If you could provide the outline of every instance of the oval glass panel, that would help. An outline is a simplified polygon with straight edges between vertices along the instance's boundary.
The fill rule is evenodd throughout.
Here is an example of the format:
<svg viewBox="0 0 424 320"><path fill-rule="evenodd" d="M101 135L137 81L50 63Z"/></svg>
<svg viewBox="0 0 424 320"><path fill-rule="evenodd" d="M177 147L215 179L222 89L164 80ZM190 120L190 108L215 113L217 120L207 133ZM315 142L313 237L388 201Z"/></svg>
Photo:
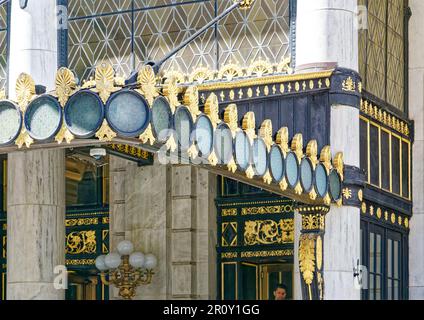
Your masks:
<svg viewBox="0 0 424 320"><path fill-rule="evenodd" d="M275 145L271 148L271 149L269 157L269 165L271 174L274 180L278 183L283 179L285 168L284 163L284 159L283 154L279 146Z"/></svg>
<svg viewBox="0 0 424 320"><path fill-rule="evenodd" d="M24 119L26 129L31 137L36 140L47 140L52 138L59 131L62 124L62 108L56 99L48 95L42 95L29 104L26 110Z"/></svg>
<svg viewBox="0 0 424 320"><path fill-rule="evenodd" d="M286 175L287 181L290 187L293 188L297 185L299 178L299 167L296 155L294 153L290 152L287 156L286 161Z"/></svg>
<svg viewBox="0 0 424 320"><path fill-rule="evenodd" d="M22 124L22 116L17 106L11 102L7 101L1 101L0 104L0 145L7 145L11 143L19 136Z"/></svg>
<svg viewBox="0 0 424 320"><path fill-rule="evenodd" d="M209 118L205 115L200 115L196 121L195 132L195 141L201 157L209 156L212 151L213 145L213 127L211 122Z"/></svg>
<svg viewBox="0 0 424 320"><path fill-rule="evenodd" d="M240 131L236 133L235 142L235 159L236 163L240 168L243 171L247 169L250 163L250 144L249 140L247 136L244 131Z"/></svg>
<svg viewBox="0 0 424 320"><path fill-rule="evenodd" d="M97 94L87 90L83 90L71 96L64 108L65 120L66 125L72 134L80 138L87 138L93 136L100 127L104 117L104 113L103 104Z"/></svg>
<svg viewBox="0 0 424 320"><path fill-rule="evenodd" d="M233 149L233 140L231 131L227 124L221 124L215 129L214 144L215 152L218 158L218 164L224 164L222 165L228 164L232 157Z"/></svg>
<svg viewBox="0 0 424 320"><path fill-rule="evenodd" d="M165 143L169 137L172 126L172 112L168 102L164 97L159 97L154 100L151 111L152 117L151 121L152 125L152 129L155 136L160 143Z"/></svg>
<svg viewBox="0 0 424 320"><path fill-rule="evenodd" d="M106 108L106 117L108 122L112 129L122 136L127 137L138 137L147 127L150 120L149 108L147 103L143 96L134 91L127 90L123 90L113 94L108 101Z"/></svg>
<svg viewBox="0 0 424 320"><path fill-rule="evenodd" d="M332 170L329 177L329 187L330 195L333 201L338 201L341 197L341 191L342 187L341 184L342 184L340 176L336 170Z"/></svg>
<svg viewBox="0 0 424 320"><path fill-rule="evenodd" d="M312 165L309 159L305 158L304 158L301 163L301 174L300 176L302 187L305 191L305 192L309 193L311 190L313 186L313 170Z"/></svg>
<svg viewBox="0 0 424 320"><path fill-rule="evenodd" d="M178 143L182 151L187 151L190 146L191 142L190 136L193 128L193 123L191 115L189 111L186 107L180 107L175 111L174 118L174 126L177 136Z"/></svg>
<svg viewBox="0 0 424 320"><path fill-rule="evenodd" d="M256 138L253 143L252 150L252 157L254 168L255 174L258 176L263 176L266 172L268 164L267 161L267 149L265 143L262 139L258 138Z"/></svg>
<svg viewBox="0 0 424 320"><path fill-rule="evenodd" d="M322 198L326 195L328 188L328 180L327 173L325 167L321 164L319 164L316 169L315 174L315 185L317 194Z"/></svg>

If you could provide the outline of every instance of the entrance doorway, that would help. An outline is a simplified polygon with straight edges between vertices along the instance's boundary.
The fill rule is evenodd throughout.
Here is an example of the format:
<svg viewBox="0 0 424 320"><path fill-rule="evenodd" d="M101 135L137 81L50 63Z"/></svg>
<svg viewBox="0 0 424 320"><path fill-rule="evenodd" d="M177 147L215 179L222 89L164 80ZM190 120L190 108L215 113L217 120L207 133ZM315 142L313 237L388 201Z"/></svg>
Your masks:
<svg viewBox="0 0 424 320"><path fill-rule="evenodd" d="M293 265L289 264L266 264L260 266L260 300L273 300L274 298L273 292L278 284L284 284L287 288L287 293L286 300L293 300Z"/></svg>

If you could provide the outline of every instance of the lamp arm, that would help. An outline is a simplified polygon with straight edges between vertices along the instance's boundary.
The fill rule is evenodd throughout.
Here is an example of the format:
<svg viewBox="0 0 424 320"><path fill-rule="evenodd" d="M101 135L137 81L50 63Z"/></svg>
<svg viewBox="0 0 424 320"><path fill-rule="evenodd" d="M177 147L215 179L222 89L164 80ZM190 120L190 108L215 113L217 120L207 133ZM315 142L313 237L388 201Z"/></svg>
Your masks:
<svg viewBox="0 0 424 320"><path fill-rule="evenodd" d="M106 274L103 272L101 272L100 275L102 283L106 285L110 285L111 283L111 281L107 281L106 278Z"/></svg>
<svg viewBox="0 0 424 320"><path fill-rule="evenodd" d="M142 274L144 275L139 277L141 278L137 279L137 283L140 285L144 285L149 284L151 283L152 277L154 273L152 270L147 270Z"/></svg>

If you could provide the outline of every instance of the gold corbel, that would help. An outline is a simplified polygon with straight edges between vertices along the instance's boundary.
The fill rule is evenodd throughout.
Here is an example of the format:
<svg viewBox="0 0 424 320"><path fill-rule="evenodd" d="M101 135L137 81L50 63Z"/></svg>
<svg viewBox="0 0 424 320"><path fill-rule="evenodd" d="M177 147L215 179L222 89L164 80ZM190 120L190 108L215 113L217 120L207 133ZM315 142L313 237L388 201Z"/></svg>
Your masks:
<svg viewBox="0 0 424 320"><path fill-rule="evenodd" d="M308 194L310 199L312 200L316 200L317 196L317 194L315 190L315 188L311 188L313 189L308 193L310 194Z"/></svg>
<svg viewBox="0 0 424 320"><path fill-rule="evenodd" d="M328 193L327 191L327 193L323 199L324 203L324 204L329 206L331 203L331 199Z"/></svg>
<svg viewBox="0 0 424 320"><path fill-rule="evenodd" d="M25 112L26 108L30 102L34 97L36 93L35 87L35 83L31 76L25 73L21 73L17 78L15 90L16 90L16 99L20 108L22 112Z"/></svg>
<svg viewBox="0 0 424 320"><path fill-rule="evenodd" d="M211 121L214 130L221 121L219 117L219 108L218 97L213 93L211 93L207 99L205 103L205 113L209 118Z"/></svg>
<svg viewBox="0 0 424 320"><path fill-rule="evenodd" d="M144 144L145 144L148 142L152 145L154 144L156 140L153 134L152 128L150 123L145 131L139 136L139 140Z"/></svg>
<svg viewBox="0 0 424 320"><path fill-rule="evenodd" d="M55 93L61 106L64 107L69 98L74 92L76 88L76 82L75 77L72 71L66 68L62 67L57 71L55 82Z"/></svg>
<svg viewBox="0 0 424 320"><path fill-rule="evenodd" d="M98 93L103 102L106 103L112 93L117 91L121 88L114 86L114 71L111 65L103 63L96 67L95 76L95 81L96 87L91 89L94 92Z"/></svg>
<svg viewBox="0 0 424 320"><path fill-rule="evenodd" d="M288 184L286 178L284 177L279 184L279 186L282 191L286 191L288 187Z"/></svg>
<svg viewBox="0 0 424 320"><path fill-rule="evenodd" d="M255 126L255 116L254 112L250 111L248 112L247 112L243 118L242 124L242 128L246 133L246 134L250 139L252 142L256 137Z"/></svg>
<svg viewBox="0 0 424 320"><path fill-rule="evenodd" d="M268 152L269 152L274 142L273 143L272 132L273 134L272 125L272 121L268 119L266 121L265 119L261 126L259 131L259 135L263 140L265 143L267 147Z"/></svg>
<svg viewBox="0 0 424 320"><path fill-rule="evenodd" d="M227 167L228 171L233 172L231 173L235 173L237 170L237 166L235 162L234 157L232 156L230 161L228 162Z"/></svg>
<svg viewBox="0 0 424 320"><path fill-rule="evenodd" d="M319 163L318 156L318 152L317 141L315 140L311 140L307 145L306 151L306 155L311 161L313 169L315 169L317 164Z"/></svg>
<svg viewBox="0 0 424 320"><path fill-rule="evenodd" d="M64 140L69 144L73 139L74 141L74 136L69 130L63 122L61 129L55 137L55 141L59 144L61 144L63 141Z"/></svg>
<svg viewBox="0 0 424 320"><path fill-rule="evenodd" d="M137 82L140 88L137 91L143 95L146 99L150 106L152 106L154 99L159 95L159 91L157 87L156 86L156 77L153 68L149 65L144 65L138 73Z"/></svg>
<svg viewBox="0 0 424 320"><path fill-rule="evenodd" d="M297 157L299 162L300 162L303 156L303 138L302 134L298 133L299 134L296 134L292 140L291 147L292 151L294 152Z"/></svg>
<svg viewBox="0 0 424 320"><path fill-rule="evenodd" d="M190 111L190 112L192 116L194 122L200 113L199 106L199 97L198 90L196 86L191 86L186 89L186 90L184 94L183 101L185 106L187 106Z"/></svg>
<svg viewBox="0 0 424 320"><path fill-rule="evenodd" d="M320 160L329 173L332 167L331 162L331 151L330 146L325 146L322 150L321 149Z"/></svg>
<svg viewBox="0 0 424 320"><path fill-rule="evenodd" d="M344 178L343 172L344 174L344 155L342 152L338 152L340 153L337 153L333 160L333 166L339 174L341 178L342 182Z"/></svg>
<svg viewBox="0 0 424 320"><path fill-rule="evenodd" d="M254 176L255 175L252 165L249 165L249 166L246 171L245 174L246 172L246 176L248 179L252 179Z"/></svg>
<svg viewBox="0 0 424 320"><path fill-rule="evenodd" d="M235 104L231 104L226 107L224 114L224 120L230 129L234 138L236 133L239 128L238 127L238 114L237 105Z"/></svg>
<svg viewBox="0 0 424 320"><path fill-rule="evenodd" d="M101 142L109 142L113 140L117 135L109 126L106 119L104 119L102 125L95 135Z"/></svg>
<svg viewBox="0 0 424 320"><path fill-rule="evenodd" d="M295 194L300 195L303 193L303 189L300 182L298 182L294 189L295 193Z"/></svg>
<svg viewBox="0 0 424 320"><path fill-rule="evenodd" d="M271 184L273 179L272 178L271 174L270 173L269 169L268 169L263 177L263 179L264 183L269 184Z"/></svg>

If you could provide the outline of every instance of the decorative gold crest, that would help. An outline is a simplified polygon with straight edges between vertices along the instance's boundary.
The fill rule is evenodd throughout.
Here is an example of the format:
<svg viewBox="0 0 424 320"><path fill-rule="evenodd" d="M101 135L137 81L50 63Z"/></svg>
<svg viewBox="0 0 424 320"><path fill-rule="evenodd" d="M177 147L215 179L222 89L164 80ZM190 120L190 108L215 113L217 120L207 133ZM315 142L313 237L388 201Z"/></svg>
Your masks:
<svg viewBox="0 0 424 320"><path fill-rule="evenodd" d="M181 91L177 84L177 79L175 76L171 76L165 80L163 91L164 96L166 97L170 105L170 107L173 113L175 112L176 106L177 108L180 104L178 99L178 95Z"/></svg>
<svg viewBox="0 0 424 320"><path fill-rule="evenodd" d="M16 86L16 99L20 108L21 108L22 112L24 112L29 103L35 95L36 94L35 87L35 83L31 76L25 73L21 73L18 77L17 79Z"/></svg>
<svg viewBox="0 0 424 320"><path fill-rule="evenodd" d="M231 104L226 107L224 114L224 120L225 122L229 127L232 133L233 137L235 137L235 134L239 128L238 127L238 114L237 105L235 104Z"/></svg>
<svg viewBox="0 0 424 320"><path fill-rule="evenodd" d="M250 111L248 112L247 112L243 118L242 124L242 128L246 133L249 138L250 138L252 142L255 137L256 139L255 125L256 127L255 120L255 116L254 112Z"/></svg>
<svg viewBox="0 0 424 320"><path fill-rule="evenodd" d="M342 152L338 152L340 153L337 153L333 160L333 166L339 174L341 178L342 182L344 178L344 164L343 160L344 156Z"/></svg>
<svg viewBox="0 0 424 320"><path fill-rule="evenodd" d="M290 66L291 61L291 57L290 56L285 58L278 64L277 68L277 72L281 72L289 74L291 74L293 73L293 69Z"/></svg>
<svg viewBox="0 0 424 320"><path fill-rule="evenodd" d="M299 163L303 156L303 138L302 134L298 133L299 134L296 134L292 140L291 145L291 149L295 154L297 156Z"/></svg>
<svg viewBox="0 0 424 320"><path fill-rule="evenodd" d="M198 90L196 86L191 86L187 88L183 99L184 105L188 107L192 116L193 120L194 122L200 113L199 106L199 97Z"/></svg>
<svg viewBox="0 0 424 320"><path fill-rule="evenodd" d="M238 65L234 64L227 64L229 65L225 65L218 73L218 79L223 79L227 81L232 81L234 78L241 77L243 74L242 70Z"/></svg>
<svg viewBox="0 0 424 320"><path fill-rule="evenodd" d="M61 129L55 137L55 141L59 144L61 144L65 139L68 144L73 140L74 140L74 136L69 130L63 122Z"/></svg>
<svg viewBox="0 0 424 320"><path fill-rule="evenodd" d="M139 140L144 144L146 144L149 142L150 145L152 145L154 144L156 140L153 134L151 124L149 124L145 131L139 136Z"/></svg>
<svg viewBox="0 0 424 320"><path fill-rule="evenodd" d="M111 65L103 63L96 68L95 77L96 87L90 90L94 92L98 93L103 102L106 103L111 94L112 93L117 91L121 88L114 86L114 71Z"/></svg>
<svg viewBox="0 0 424 320"><path fill-rule="evenodd" d="M331 162L331 150L330 146L325 146L321 151L320 158L320 160L329 173L332 167Z"/></svg>
<svg viewBox="0 0 424 320"><path fill-rule="evenodd" d="M273 68L271 64L263 59L259 59L251 64L248 69L247 71L247 75L250 76L262 77L264 75L270 74L273 72Z"/></svg>
<svg viewBox="0 0 424 320"><path fill-rule="evenodd" d="M104 119L102 125L95 135L101 142L109 142L113 140L117 135L109 126L106 119Z"/></svg>
<svg viewBox="0 0 424 320"><path fill-rule="evenodd" d="M204 82L208 80L212 80L213 78L213 73L206 67L202 67L202 66L196 69L190 74L189 79L190 82L198 82L196 83L201 84Z"/></svg>
<svg viewBox="0 0 424 320"><path fill-rule="evenodd" d="M313 169L315 169L316 165L319 163L318 156L318 150L317 141L315 140L311 140L307 145L306 151L306 155L311 161Z"/></svg>
<svg viewBox="0 0 424 320"><path fill-rule="evenodd" d="M207 99L205 103L205 107L204 109L205 113L210 119L214 129L216 127L221 121L219 117L219 108L218 97L213 93L211 93Z"/></svg>
<svg viewBox="0 0 424 320"><path fill-rule="evenodd" d="M76 88L76 83L74 75L69 69L62 67L57 72L55 82L55 92L59 102L62 107L64 107L69 98L74 92Z"/></svg>
<svg viewBox="0 0 424 320"><path fill-rule="evenodd" d="M150 106L152 105L155 98L159 95L159 91L157 87L156 86L156 77L153 68L149 65L144 65L138 73L137 82L140 87L139 91L146 99Z"/></svg>
<svg viewBox="0 0 424 320"><path fill-rule="evenodd" d="M274 142L273 141L272 135L273 131L272 126L272 121L268 119L266 120L264 120L261 126L259 131L259 135L264 141L267 147L268 152L269 152Z"/></svg>
<svg viewBox="0 0 424 320"><path fill-rule="evenodd" d="M255 0L241 0L240 3L240 8L243 9L250 9L252 5Z"/></svg>
<svg viewBox="0 0 424 320"><path fill-rule="evenodd" d="M345 199L350 200L348 199L352 198L352 191L348 188L344 188L342 191L342 193Z"/></svg>

